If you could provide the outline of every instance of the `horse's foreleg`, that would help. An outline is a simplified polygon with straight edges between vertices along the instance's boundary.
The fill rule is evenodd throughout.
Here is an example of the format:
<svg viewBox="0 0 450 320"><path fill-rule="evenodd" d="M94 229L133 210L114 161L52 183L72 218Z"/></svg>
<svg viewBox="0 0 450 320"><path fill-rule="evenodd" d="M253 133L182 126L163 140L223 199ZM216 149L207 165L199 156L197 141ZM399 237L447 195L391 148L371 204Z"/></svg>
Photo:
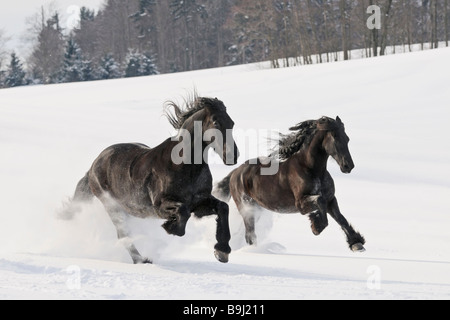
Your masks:
<svg viewBox="0 0 450 320"><path fill-rule="evenodd" d="M308 215L311 222L311 228L314 235L320 235L324 229L328 226L328 219L326 213L326 203L322 196L317 195L313 196L304 196L300 198L296 206L303 215Z"/></svg>
<svg viewBox="0 0 450 320"><path fill-rule="evenodd" d="M186 224L190 217L190 212L186 205L180 202L165 200L161 204L159 208L157 209L161 218L168 219L162 226L166 231L169 234L181 237L185 235Z"/></svg>
<svg viewBox="0 0 450 320"><path fill-rule="evenodd" d="M227 263L229 258L231 251L229 244L231 237L229 226L229 206L224 202L220 201L213 197L211 197L199 204L193 211L196 217L200 218L206 216L217 214L217 228L216 235L217 243L214 248L215 248L215 255L218 261L225 263Z"/></svg>
<svg viewBox="0 0 450 320"><path fill-rule="evenodd" d="M352 226L348 222L345 217L341 213L338 204L337 199L333 198L328 205L328 211L333 218L341 227L346 235L349 246L351 250L357 252L361 252L365 251L364 247L365 241L364 237L358 232L356 232Z"/></svg>
<svg viewBox="0 0 450 320"><path fill-rule="evenodd" d="M118 205L114 204L112 200L103 200L104 206L117 230L117 234L118 238L124 245L130 255L132 259L134 264L151 264L152 262L150 259L142 257L141 255L132 242L130 238L130 234L126 220L127 220L127 215Z"/></svg>

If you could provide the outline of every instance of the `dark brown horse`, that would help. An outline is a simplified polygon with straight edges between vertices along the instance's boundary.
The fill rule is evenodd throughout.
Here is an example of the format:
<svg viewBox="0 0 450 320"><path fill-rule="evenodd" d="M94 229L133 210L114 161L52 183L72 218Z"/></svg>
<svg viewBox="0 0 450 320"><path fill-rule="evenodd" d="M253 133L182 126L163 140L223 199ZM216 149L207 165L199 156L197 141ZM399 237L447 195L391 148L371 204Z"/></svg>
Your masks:
<svg viewBox="0 0 450 320"><path fill-rule="evenodd" d="M80 209L79 203L87 201L97 197L103 204L117 230L119 239L128 238L129 234L126 222L127 215L142 218L154 217L166 220L163 227L170 235L184 236L187 222L193 212L196 217L218 215L215 251L216 258L221 262L228 262L228 256L231 251L229 245L230 235L228 218L229 210L228 205L212 196L212 177L207 159L208 149L213 147L227 165L236 164L239 153L231 133L234 123L227 113L225 105L217 99L194 97L182 109L173 102L167 104L167 117L174 128L178 130L178 135L165 141L154 149L141 144L120 144L109 147L99 155L86 175L78 184L72 201L63 213L68 218ZM142 257L131 241L126 241L126 247L134 263L152 263L149 259Z"/></svg>
<svg viewBox="0 0 450 320"><path fill-rule="evenodd" d="M226 201L232 196L244 220L246 231L246 242L251 245L256 243L255 224L255 215L261 207L279 213L299 213L309 216L313 233L318 236L328 225L327 212L340 225L347 237L347 241L351 250L356 251L364 251L365 240L362 235L355 231L340 212L335 194L335 187L333 179L327 169L327 163L330 156L336 160L343 173L349 173L354 169L354 164L348 148L349 139L345 131L343 124L339 116L336 120L326 117L317 120L305 121L289 130L296 132L280 138L278 150L269 157L271 161L277 161L278 170L274 175L264 174L265 170L269 165L266 160L249 161L230 173L224 180L220 182L214 192L216 196ZM274 167L272 162L270 166Z"/></svg>

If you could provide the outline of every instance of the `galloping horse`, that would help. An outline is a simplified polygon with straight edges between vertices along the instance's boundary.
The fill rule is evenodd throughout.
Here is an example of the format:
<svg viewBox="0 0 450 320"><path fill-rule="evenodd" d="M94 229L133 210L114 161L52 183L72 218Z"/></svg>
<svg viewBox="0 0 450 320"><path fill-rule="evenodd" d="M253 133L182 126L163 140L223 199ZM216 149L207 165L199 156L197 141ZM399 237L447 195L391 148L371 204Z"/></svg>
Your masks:
<svg viewBox="0 0 450 320"><path fill-rule="evenodd" d="M227 113L226 107L221 100L209 98L201 98L194 95L190 101L186 101L186 108L180 108L175 102L168 102L166 114L171 125L178 130L178 135L165 141L154 149L141 144L120 144L109 147L101 153L85 176L78 184L71 202L63 214L68 218L81 209L79 204L97 197L103 204L117 230L118 239L130 237L126 222L127 215L141 218L156 217L167 221L162 226L170 235L184 236L187 222L193 212L196 217L202 217L214 214L218 216L216 237L218 242L215 246L215 256L221 262L227 263L231 249L229 245L230 235L228 218L229 212L228 205L212 196L212 177L207 159L208 149L213 147L227 165L233 165L237 163L239 152L230 132L234 126L234 122ZM134 263L152 263L150 259L142 257L130 240L125 245ZM227 137L226 141L218 137L205 139L206 133L213 131L222 137Z"/></svg>
<svg viewBox="0 0 450 320"><path fill-rule="evenodd" d="M327 169L327 163L330 156L336 160L343 173L349 173L354 169L354 164L348 148L349 139L345 131L344 125L338 116L336 120L326 117L320 119L305 121L289 129L295 132L280 139L277 151L269 156L271 161L279 161L277 174L267 175L262 174L263 169L268 167L267 159L257 159L257 161L249 161L230 173L225 179L218 184L213 194L224 201L228 201L232 195L240 213L243 217L246 230L246 240L249 245L256 244L255 223L255 215L261 207L279 213L299 213L309 216L313 233L318 236L328 225L327 212L332 216L345 232L350 249L354 251L364 251L365 238L355 231L340 212L335 194L335 187L333 179Z"/></svg>

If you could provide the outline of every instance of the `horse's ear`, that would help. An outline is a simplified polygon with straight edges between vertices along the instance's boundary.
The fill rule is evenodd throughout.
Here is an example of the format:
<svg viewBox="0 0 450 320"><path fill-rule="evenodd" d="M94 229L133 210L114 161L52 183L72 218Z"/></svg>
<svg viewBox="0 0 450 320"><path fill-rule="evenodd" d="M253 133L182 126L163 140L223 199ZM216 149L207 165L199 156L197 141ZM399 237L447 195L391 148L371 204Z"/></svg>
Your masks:
<svg viewBox="0 0 450 320"><path fill-rule="evenodd" d="M336 119L336 120L338 124L343 124L342 121L338 115Z"/></svg>

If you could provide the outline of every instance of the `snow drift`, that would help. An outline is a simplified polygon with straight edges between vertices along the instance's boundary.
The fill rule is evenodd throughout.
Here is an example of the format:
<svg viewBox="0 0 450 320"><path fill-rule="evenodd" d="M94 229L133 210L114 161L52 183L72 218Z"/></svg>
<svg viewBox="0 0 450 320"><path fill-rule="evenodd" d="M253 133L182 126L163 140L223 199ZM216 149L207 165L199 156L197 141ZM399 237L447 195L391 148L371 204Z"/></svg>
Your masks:
<svg viewBox="0 0 450 320"><path fill-rule="evenodd" d="M0 225L0 298L117 299L284 299L320 298L331 299L415 299L450 299L450 250L450 215L450 151L448 140L450 49L431 51L338 63L272 70L260 65L241 66L131 79L30 87L0 90L0 190L1 202ZM57 220L55 215L65 199L71 196L77 183L100 152L110 145L122 142L140 142L154 147L173 133L163 114L162 105L167 99L181 99L194 85L202 95L223 99L240 133L235 137L242 154L241 162L251 157L267 154L266 143L261 142L258 149L246 144L246 130L287 132L289 127L303 120L340 116L351 139L350 148L356 167L351 175L342 175L336 164L330 161L329 168L336 183L337 195L343 214L367 238L366 251L363 255L350 252L340 229L333 221L320 237L313 237L308 219L299 215L262 214L256 230L261 244L255 249L245 246L242 220L232 202L230 220L233 251L228 265L217 264L212 253L215 228L214 218L189 221L185 238L168 237L160 226L163 221L131 219L137 247L144 254L153 257L155 264L150 266L133 266L124 248L117 240L114 228L100 203L94 202L72 221ZM231 169L218 163L211 166L216 182L226 176Z"/></svg>

